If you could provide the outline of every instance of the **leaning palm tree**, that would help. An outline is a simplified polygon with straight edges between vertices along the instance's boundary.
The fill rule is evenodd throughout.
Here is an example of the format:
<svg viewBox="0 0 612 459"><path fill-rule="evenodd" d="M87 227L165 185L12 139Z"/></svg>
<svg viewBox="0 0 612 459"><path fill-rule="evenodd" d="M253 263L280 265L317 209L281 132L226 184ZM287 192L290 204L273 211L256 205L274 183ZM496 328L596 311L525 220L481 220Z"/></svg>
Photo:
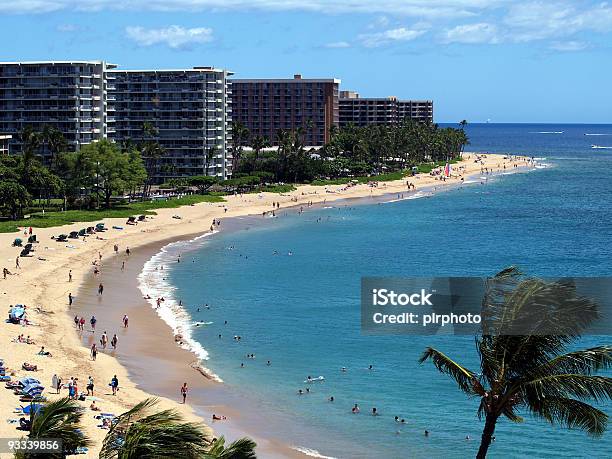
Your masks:
<svg viewBox="0 0 612 459"><path fill-rule="evenodd" d="M29 440L42 439L56 439L61 440L63 451L55 453L45 453L45 457L54 458L64 458L68 454L75 454L78 449L90 446L91 442L88 437L82 433L81 421L84 414L84 409L75 401L68 398L63 398L58 400L44 404L38 409L34 409L35 405L31 406L30 416L31 428L29 435ZM16 456L20 458L40 457L40 455L26 453Z"/></svg>
<svg viewBox="0 0 612 459"><path fill-rule="evenodd" d="M209 450L204 454L203 459L255 459L256 457L255 450L256 444L252 439L244 438L237 440L226 447L224 437L220 437L220 438L212 442Z"/></svg>
<svg viewBox="0 0 612 459"><path fill-rule="evenodd" d="M420 359L420 363L430 360L440 372L449 375L468 396L481 398L477 416L486 419L480 446L476 458L485 458L493 436L498 419L503 416L514 422L523 422L519 411L526 411L538 418L570 428L579 428L594 437L601 436L606 430L608 414L586 402L601 403L612 398L612 378L596 375L598 371L612 367L612 346L604 345L582 350L567 349L598 316L596 304L591 300L577 296L575 284L568 281L548 282L538 279L526 279L516 268L508 268L489 280L483 302L483 333L475 341L480 360L480 372L470 370L436 349L427 348Z"/></svg>
<svg viewBox="0 0 612 459"><path fill-rule="evenodd" d="M104 440L100 455L100 459L123 459L176 457L180 450L180 457L191 459L219 457L223 459L254 458L253 449L255 445L244 439L225 448L222 439L213 442L208 439L201 424L184 422L182 415L175 410L165 410L157 412L152 410L159 401L154 398L149 398L137 404L133 408L119 416L112 425ZM232 455L233 453L251 450L250 455Z"/></svg>

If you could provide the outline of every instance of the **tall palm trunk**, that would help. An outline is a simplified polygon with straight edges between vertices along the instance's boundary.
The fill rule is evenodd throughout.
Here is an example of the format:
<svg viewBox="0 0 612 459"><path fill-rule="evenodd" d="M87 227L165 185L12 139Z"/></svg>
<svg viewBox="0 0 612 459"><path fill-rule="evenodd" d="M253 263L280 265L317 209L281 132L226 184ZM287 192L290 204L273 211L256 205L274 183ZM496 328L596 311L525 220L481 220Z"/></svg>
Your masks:
<svg viewBox="0 0 612 459"><path fill-rule="evenodd" d="M498 417L493 414L487 414L485 421L485 425L483 431L481 439L481 443L476 457L478 459L485 459L495 430L496 424Z"/></svg>

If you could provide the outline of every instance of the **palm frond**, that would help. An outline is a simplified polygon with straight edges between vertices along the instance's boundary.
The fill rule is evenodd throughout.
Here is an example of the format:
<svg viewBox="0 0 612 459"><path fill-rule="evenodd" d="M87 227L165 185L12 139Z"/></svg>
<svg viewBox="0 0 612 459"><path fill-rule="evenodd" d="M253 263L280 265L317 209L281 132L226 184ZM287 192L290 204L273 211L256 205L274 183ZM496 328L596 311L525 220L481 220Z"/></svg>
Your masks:
<svg viewBox="0 0 612 459"><path fill-rule="evenodd" d="M111 427L104 440L100 455L101 459L119 458L123 459L155 457L174 457L177 451L181 451L181 457L190 458L202 457L206 449L206 437L202 424L184 422L182 415L175 410L166 410L150 413L151 409L157 405L158 400L154 398L148 398L137 404L131 409L119 416Z"/></svg>
<svg viewBox="0 0 612 459"><path fill-rule="evenodd" d="M82 432L81 422L84 412L83 408L76 402L67 398L63 398L58 400L44 404L43 408L39 410L31 409L31 419L32 425L29 437L31 439L54 438L61 439L63 444L64 451L75 451L77 448L90 446L91 442ZM57 457L63 457L61 454Z"/></svg>
<svg viewBox="0 0 612 459"><path fill-rule="evenodd" d="M560 374L577 374L590 375L596 372L612 368L612 346L605 345L571 352L556 357L530 371L528 376L532 379L549 375Z"/></svg>
<svg viewBox="0 0 612 459"><path fill-rule="evenodd" d="M592 399L600 403L612 399L612 378L603 376L576 374L557 374L542 377L523 383L522 385L527 396L528 404L537 406L543 399L554 398L563 398L574 397L580 399Z"/></svg>
<svg viewBox="0 0 612 459"><path fill-rule="evenodd" d="M428 347L419 359L420 365L427 360L431 360L434 365L440 372L448 375L455 380L461 389L466 393L470 395L484 395L484 390L478 381L474 372L465 368L451 359L447 356L434 348Z"/></svg>
<svg viewBox="0 0 612 459"><path fill-rule="evenodd" d="M581 401L568 398L548 398L542 405L531 408L531 412L538 417L542 418L554 425L556 423L563 425L568 428L576 428L586 431L590 436L599 437L606 431L608 418L607 414L596 408L588 404Z"/></svg>
<svg viewBox="0 0 612 459"><path fill-rule="evenodd" d="M256 455L255 451L256 443L252 440L248 438L242 438L235 441L226 447L224 437L220 437L219 439L215 440L209 450L203 455L204 459L255 459Z"/></svg>

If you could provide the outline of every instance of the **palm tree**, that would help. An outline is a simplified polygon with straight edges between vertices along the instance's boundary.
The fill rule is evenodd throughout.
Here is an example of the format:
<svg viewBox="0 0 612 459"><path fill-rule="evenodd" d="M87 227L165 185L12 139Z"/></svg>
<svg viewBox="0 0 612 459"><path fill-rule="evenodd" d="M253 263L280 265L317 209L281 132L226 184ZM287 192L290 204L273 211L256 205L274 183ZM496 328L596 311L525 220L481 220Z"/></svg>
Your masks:
<svg viewBox="0 0 612 459"><path fill-rule="evenodd" d="M256 457L255 451L256 443L252 440L247 438L243 438L236 441L225 447L225 441L224 437L220 437L220 438L212 442L209 450L203 456L204 459L255 459Z"/></svg>
<svg viewBox="0 0 612 459"><path fill-rule="evenodd" d="M67 143L65 138L62 132L58 129L52 126L45 125L41 135L42 139L46 145L48 150L51 154L50 165L52 170L55 170L57 158L59 154L67 148Z"/></svg>
<svg viewBox="0 0 612 459"><path fill-rule="evenodd" d="M100 454L100 459L108 459L112 458L125 459L145 457L171 457L181 450L181 457L192 458L200 457L205 453L206 437L201 425L193 423L184 423L181 415L175 410L165 410L157 412L150 411L159 401L154 398L149 398L137 404L130 410L120 415L110 428L104 440Z"/></svg>
<svg viewBox="0 0 612 459"><path fill-rule="evenodd" d="M260 154L262 150L271 146L271 145L267 137L258 135L254 136L251 142L251 146L254 152L254 169L256 169L256 165L258 161Z"/></svg>
<svg viewBox="0 0 612 459"><path fill-rule="evenodd" d="M81 420L84 414L84 409L75 401L68 398L63 398L58 400L44 404L41 409L35 410L33 404L30 413L31 429L29 435L29 440L42 439L56 439L61 440L63 451L53 454L49 453L45 453L45 457L56 458L62 458L66 457L66 453L75 453L77 449L90 446L92 442L82 432ZM25 453L19 458L39 457L39 455Z"/></svg>
<svg viewBox="0 0 612 459"><path fill-rule="evenodd" d="M449 375L468 396L481 398L477 416L486 418L480 446L476 458L485 458L493 436L498 419L503 416L514 422L523 422L518 410L526 410L536 417L569 428L578 428L595 437L601 436L607 428L607 414L585 402L593 399L597 404L612 398L612 378L594 375L597 371L612 368L612 346L601 346L568 352L567 348L597 316L597 305L590 300L577 296L575 286L567 281L548 283L538 279L524 279L516 268L509 268L497 274L489 283L483 301L483 311L487 312L483 319L483 334L476 339L477 350L480 357L480 373L470 370L436 349L427 348L420 359L420 363L430 360L440 372ZM527 325L529 334L516 334L524 331Z"/></svg>
<svg viewBox="0 0 612 459"><path fill-rule="evenodd" d="M20 141L22 145L22 184L27 188L30 182L29 177L31 168L38 160L37 158L40 156L39 149L42 143L42 135L32 127L28 125L21 130L18 135Z"/></svg>
<svg viewBox="0 0 612 459"><path fill-rule="evenodd" d="M250 135L249 129L240 122L233 122L231 128L231 138L232 160L232 175L237 171L243 148L245 143L248 139Z"/></svg>
<svg viewBox="0 0 612 459"><path fill-rule="evenodd" d="M182 415L175 410L165 410L157 412L151 411L159 401L153 397L136 404L133 408L119 416L112 425L104 440L100 454L100 459L129 459L163 457L175 457L180 450L180 457L189 458L249 459L255 457L254 449L256 444L248 439L241 439L225 448L223 437L215 441L209 440L201 424L184 422Z"/></svg>

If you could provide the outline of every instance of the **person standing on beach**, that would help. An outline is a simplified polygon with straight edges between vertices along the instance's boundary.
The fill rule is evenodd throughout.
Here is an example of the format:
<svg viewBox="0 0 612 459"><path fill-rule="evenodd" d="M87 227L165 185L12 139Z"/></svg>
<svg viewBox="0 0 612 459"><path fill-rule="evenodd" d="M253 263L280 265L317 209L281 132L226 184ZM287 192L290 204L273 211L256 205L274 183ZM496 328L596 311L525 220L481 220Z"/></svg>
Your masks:
<svg viewBox="0 0 612 459"><path fill-rule="evenodd" d="M127 256L130 256L130 252L131 254L129 247L127 247L125 252Z"/></svg>
<svg viewBox="0 0 612 459"><path fill-rule="evenodd" d="M124 271L125 265L125 261L122 262L121 271Z"/></svg>
<svg viewBox="0 0 612 459"><path fill-rule="evenodd" d="M69 272L68 276L69 280L67 281L72 282L72 270L69 270Z"/></svg>
<svg viewBox="0 0 612 459"><path fill-rule="evenodd" d="M106 347L108 340L106 331L104 331L101 337L100 342L104 350Z"/></svg>
<svg viewBox="0 0 612 459"><path fill-rule="evenodd" d="M101 295L103 294L103 290L104 288L102 283L100 283L99 286L98 290L98 294Z"/></svg>
<svg viewBox="0 0 612 459"><path fill-rule="evenodd" d="M95 328L97 320L95 317L96 316L92 316L90 320L90 324L92 328L92 332L95 332Z"/></svg>
<svg viewBox="0 0 612 459"><path fill-rule="evenodd" d="M80 322L80 330L83 331L84 331L84 326L86 321L85 321L84 317L81 317Z"/></svg>
<svg viewBox="0 0 612 459"><path fill-rule="evenodd" d="M52 378L51 384L54 389L56 389L56 390L59 395L58 381L59 379L57 375L58 374L54 374Z"/></svg>
<svg viewBox="0 0 612 459"><path fill-rule="evenodd" d="M124 328L128 328L128 323L129 319L127 313L123 318L123 322Z"/></svg>
<svg viewBox="0 0 612 459"><path fill-rule="evenodd" d="M187 383L185 381L182 387L181 386L182 403L185 404L188 391Z"/></svg>
<svg viewBox="0 0 612 459"><path fill-rule="evenodd" d="M16 269L21 269L20 266L19 260L19 256L16 257L16 263L15 261L16 267Z"/></svg>
<svg viewBox="0 0 612 459"><path fill-rule="evenodd" d="M114 250L115 254L117 254L119 249L118 245L116 243L114 246Z"/></svg>
<svg viewBox="0 0 612 459"><path fill-rule="evenodd" d="M73 303L73 297L70 292L68 295L69 306L71 306Z"/></svg>
<svg viewBox="0 0 612 459"><path fill-rule="evenodd" d="M90 350L92 361L96 361L97 357L97 347L95 343L93 343L91 347L91 352Z"/></svg>
<svg viewBox="0 0 612 459"><path fill-rule="evenodd" d="M114 375L112 379L110 384L112 389L112 395L114 395L115 396L118 390L119 383L118 379L116 375Z"/></svg>

